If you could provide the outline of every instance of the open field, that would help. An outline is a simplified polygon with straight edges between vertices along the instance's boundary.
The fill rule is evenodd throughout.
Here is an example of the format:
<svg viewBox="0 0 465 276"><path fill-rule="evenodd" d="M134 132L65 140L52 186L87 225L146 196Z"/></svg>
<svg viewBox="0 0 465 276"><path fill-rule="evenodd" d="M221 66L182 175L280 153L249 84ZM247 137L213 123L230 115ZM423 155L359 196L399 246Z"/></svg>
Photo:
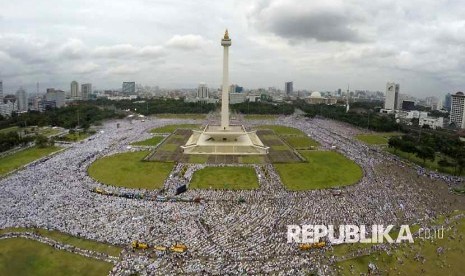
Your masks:
<svg viewBox="0 0 465 276"><path fill-rule="evenodd" d="M388 132L390 133L386 133L366 134L360 134L356 136L357 139L367 144L372 145L387 145L390 137L395 136L399 136L400 134L401 133L393 132Z"/></svg>
<svg viewBox="0 0 465 276"><path fill-rule="evenodd" d="M206 114L157 114L155 115L157 118L168 119L204 119L206 118Z"/></svg>
<svg viewBox="0 0 465 276"><path fill-rule="evenodd" d="M132 152L117 154L97 160L89 166L88 171L89 175L98 181L110 185L131 188L156 189L162 188L164 181L169 174L174 164L170 162L146 162L141 160L149 153L146 151L139 151L137 152Z"/></svg>
<svg viewBox="0 0 465 276"><path fill-rule="evenodd" d="M142 141L138 141L131 144L131 145L138 146L155 146L159 144L164 138L164 136L153 136L153 137Z"/></svg>
<svg viewBox="0 0 465 276"><path fill-rule="evenodd" d="M19 129L19 127L15 126L11 127L5 128L4 129L0 129L0 133L5 134L11 132L17 132Z"/></svg>
<svg viewBox="0 0 465 276"><path fill-rule="evenodd" d="M66 244L72 245L82 249L90 250L102 253L113 256L118 257L122 249L122 248L108 244L102 243L73 236L54 230L50 231L45 229L21 228L6 228L4 229L0 229L0 234L15 232L26 232L38 234L42 236L47 237L56 241Z"/></svg>
<svg viewBox="0 0 465 276"><path fill-rule="evenodd" d="M272 115L254 114L247 114L249 115L244 115L244 118L248 120L274 120L278 118L280 116L276 115Z"/></svg>
<svg viewBox="0 0 465 276"><path fill-rule="evenodd" d="M400 150L399 149L395 150L391 148L386 147L385 150L402 158L409 160L409 161L432 170L436 170L445 173L453 175L455 174L455 168L451 167L443 167L439 166L438 162L441 158L437 153L434 161L428 160L424 163L423 164L423 160L412 153L408 153ZM465 175L465 171L461 173L463 174L461 175Z"/></svg>
<svg viewBox="0 0 465 276"><path fill-rule="evenodd" d="M288 190L293 190L297 191L302 190L321 189L344 186L354 184L360 180L363 175L362 169L354 162L348 159L339 153L331 151L301 151L300 153L307 159L308 163L282 164L276 164L274 165L283 183Z"/></svg>
<svg viewBox="0 0 465 276"><path fill-rule="evenodd" d="M254 170L252 167L209 167L196 171L193 176L191 183L189 186L190 189L215 189L238 190L243 190L258 189L259 187L258 180Z"/></svg>
<svg viewBox="0 0 465 276"><path fill-rule="evenodd" d="M465 218L457 218L457 224L452 224L453 230L444 230L444 238L428 239L414 238L415 244L402 244L399 248L392 250L390 255L384 252L380 252L351 259L338 263L339 271L342 275L358 275L368 272L368 264L372 263L376 265L381 275L440 275L445 273L447 275L463 275L463 251L465 247L465 239L450 239L454 232L461 233L465 233ZM438 255L438 248L443 248L443 252ZM456 212L453 216L459 215L464 212ZM438 222L437 225L444 225ZM417 231L412 230L412 234ZM349 268L353 266L352 270Z"/></svg>
<svg viewBox="0 0 465 276"><path fill-rule="evenodd" d="M16 153L0 158L0 176L19 168L33 161L41 158L60 149L59 147L51 147L43 148L33 147L28 149L22 150Z"/></svg>
<svg viewBox="0 0 465 276"><path fill-rule="evenodd" d="M65 251L55 249L48 245L36 241L20 238L7 239L0 240L0 275L79 275L107 275L113 266L112 264L85 257Z"/></svg>
<svg viewBox="0 0 465 276"><path fill-rule="evenodd" d="M58 140L68 141L72 141L75 142L83 140L90 136L90 134L86 133L69 133L63 136L58 138Z"/></svg>
<svg viewBox="0 0 465 276"><path fill-rule="evenodd" d="M174 125L168 125L150 130L151 133L171 133L175 131L177 129L191 129L189 130L196 129L201 130L201 126L196 124L176 124Z"/></svg>
<svg viewBox="0 0 465 276"><path fill-rule="evenodd" d="M263 126L258 126L257 129L268 129L273 130L276 134L281 135L306 135L305 133L298 129L290 127L278 125L261 125Z"/></svg>

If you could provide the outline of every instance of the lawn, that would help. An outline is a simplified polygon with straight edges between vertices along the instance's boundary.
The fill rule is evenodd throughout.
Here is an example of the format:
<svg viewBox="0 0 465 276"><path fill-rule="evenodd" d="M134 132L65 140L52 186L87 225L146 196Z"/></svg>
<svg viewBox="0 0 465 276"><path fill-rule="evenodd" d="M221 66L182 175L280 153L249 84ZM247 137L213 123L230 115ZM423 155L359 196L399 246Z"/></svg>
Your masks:
<svg viewBox="0 0 465 276"><path fill-rule="evenodd" d="M446 235L455 231L460 235L460 233L465 233L465 220L463 217L457 220L458 224L452 223L452 230L445 230L443 239L426 239L414 238L415 244L402 244L399 248L392 250L390 255L384 252L380 252L347 260L336 264L342 268L341 275L358 275L368 272L368 265L370 262L376 265L381 275L463 275L463 248L465 248L465 239L451 239ZM426 259L423 263L421 259L415 261L416 254ZM438 254L437 249L441 247L445 249L442 254ZM350 273L350 266L353 266L353 271Z"/></svg>
<svg viewBox="0 0 465 276"><path fill-rule="evenodd" d="M157 114L156 117L166 119L205 119L207 115L203 114Z"/></svg>
<svg viewBox="0 0 465 276"><path fill-rule="evenodd" d="M250 114L248 115L244 115L244 118L250 120L274 120L278 118L278 115L270 115L254 114Z"/></svg>
<svg viewBox="0 0 465 276"><path fill-rule="evenodd" d="M319 146L319 143L305 135L301 135L297 136L285 136L284 138L289 145L296 149L308 149L310 148Z"/></svg>
<svg viewBox="0 0 465 276"><path fill-rule="evenodd" d="M0 158L0 176L5 174L21 167L33 161L41 158L62 148L57 147L51 147L43 148L33 147L28 149L20 151L11 155Z"/></svg>
<svg viewBox="0 0 465 276"><path fill-rule="evenodd" d="M155 146L159 144L164 138L164 136L153 136L153 137L146 140L140 141L135 142L130 145L139 146Z"/></svg>
<svg viewBox="0 0 465 276"><path fill-rule="evenodd" d="M298 191L302 190L321 189L344 186L354 184L360 180L363 175L362 169L357 164L338 153L333 151L300 151L301 155L307 159L308 163L276 164L274 165L283 183L288 190L293 190Z"/></svg>
<svg viewBox="0 0 465 276"><path fill-rule="evenodd" d="M79 248L84 249L90 250L102 253L113 256L118 257L122 249L122 248L108 244L80 238L73 236L54 230L51 231L43 229L26 228L20 227L22 228L10 228L0 229L0 234L10 233L15 232L24 232L35 233L40 235L54 240L59 242L75 246Z"/></svg>
<svg viewBox="0 0 465 276"><path fill-rule="evenodd" d="M434 161L428 160L424 163L422 159L418 157L414 154L405 152L398 149L396 151L392 148L386 147L385 150L402 158L406 159L423 167L430 168L428 169L434 170L453 175L455 174L455 169L452 167L443 167L439 166L438 162L441 158L439 157L437 153ZM465 176L465 171L461 174Z"/></svg>
<svg viewBox="0 0 465 276"><path fill-rule="evenodd" d="M400 135L400 134L395 132L391 132L390 133L386 133L366 134L360 134L356 136L357 139L367 144L372 145L387 145L390 137Z"/></svg>
<svg viewBox="0 0 465 276"><path fill-rule="evenodd" d="M58 140L69 141L73 141L75 142L83 140L90 136L90 134L88 133L69 133L63 136L58 138Z"/></svg>
<svg viewBox="0 0 465 276"><path fill-rule="evenodd" d="M151 133L171 133L175 131L177 129L196 129L200 130L200 125L194 124L176 124L174 125L168 125L150 130Z"/></svg>
<svg viewBox="0 0 465 276"><path fill-rule="evenodd" d="M17 132L19 129L19 127L15 126L11 127L5 128L4 129L0 129L0 133L5 134L11 132Z"/></svg>
<svg viewBox="0 0 465 276"><path fill-rule="evenodd" d="M173 163L169 162L146 162L141 160L149 153L146 151L140 151L136 152L130 152L117 154L99 159L92 163L88 170L89 175L98 181L109 185L132 188L155 189L159 189L163 187L164 181L168 176L173 167Z"/></svg>
<svg viewBox="0 0 465 276"><path fill-rule="evenodd" d="M20 238L7 239L0 240L0 275L79 275L107 275L113 266L112 264L85 257L65 251L55 249L48 245L36 241Z"/></svg>
<svg viewBox="0 0 465 276"><path fill-rule="evenodd" d="M245 190L258 189L259 187L258 180L255 171L252 167L208 167L203 169L196 171L193 176L191 183L189 184L189 188L196 189L210 189L237 190Z"/></svg>
<svg viewBox="0 0 465 276"><path fill-rule="evenodd" d="M306 134L300 130L296 128L278 125L264 125L256 127L259 129L269 129L273 130L276 134L281 135L305 135L306 137Z"/></svg>

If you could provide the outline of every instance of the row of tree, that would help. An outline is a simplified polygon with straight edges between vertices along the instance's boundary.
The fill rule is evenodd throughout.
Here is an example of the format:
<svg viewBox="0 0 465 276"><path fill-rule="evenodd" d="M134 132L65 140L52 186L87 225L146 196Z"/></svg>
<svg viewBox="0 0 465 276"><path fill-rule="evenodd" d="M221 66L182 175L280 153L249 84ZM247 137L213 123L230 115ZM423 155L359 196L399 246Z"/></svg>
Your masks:
<svg viewBox="0 0 465 276"><path fill-rule="evenodd" d="M439 153L442 157L437 163L442 168L450 167L454 168L456 174L460 175L465 167L465 143L461 141L456 137L435 134L425 133L415 136L410 133L399 137L400 136L391 137L388 143L389 147L394 149L394 151L400 150L410 154L414 154L422 160L424 165L427 159L428 160L434 161Z"/></svg>

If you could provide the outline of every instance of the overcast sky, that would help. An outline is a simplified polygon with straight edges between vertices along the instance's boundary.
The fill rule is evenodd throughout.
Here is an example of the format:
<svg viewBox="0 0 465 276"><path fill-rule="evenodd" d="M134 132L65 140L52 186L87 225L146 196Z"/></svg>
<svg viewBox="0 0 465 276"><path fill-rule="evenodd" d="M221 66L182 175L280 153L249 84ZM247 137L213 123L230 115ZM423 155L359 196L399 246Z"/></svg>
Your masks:
<svg viewBox="0 0 465 276"><path fill-rule="evenodd" d="M170 88L193 88L203 81L211 87L218 87L221 81L222 53L220 42L225 28L229 29L232 45L230 49L230 65L231 81L247 88L272 87L283 89L285 81L294 81L294 89L331 91L342 88L377 90L384 91L386 81L400 82L401 92L417 96L442 96L446 93L465 89L465 4L458 0L318 0L313 1L291 0L262 1L258 0L223 1L207 0L133 0L129 1L111 0L0 0L0 77L3 81L5 92L15 92L21 85L29 92L35 92L36 82L40 82L41 90L52 87L69 90L70 81L91 82L96 89L120 88L123 81L135 81L140 84Z"/></svg>

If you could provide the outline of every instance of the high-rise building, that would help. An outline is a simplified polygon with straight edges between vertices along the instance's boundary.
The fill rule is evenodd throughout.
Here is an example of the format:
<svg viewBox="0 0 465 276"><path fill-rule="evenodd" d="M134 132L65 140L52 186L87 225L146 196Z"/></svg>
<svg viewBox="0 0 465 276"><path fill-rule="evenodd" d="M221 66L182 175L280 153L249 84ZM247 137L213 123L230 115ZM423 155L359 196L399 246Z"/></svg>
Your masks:
<svg viewBox="0 0 465 276"><path fill-rule="evenodd" d="M92 91L92 85L91 83L81 84L81 96L82 100L88 100Z"/></svg>
<svg viewBox="0 0 465 276"><path fill-rule="evenodd" d="M444 109L449 110L447 111L451 111L451 104L452 100L450 92L449 94L448 92L445 96L444 106L443 104Z"/></svg>
<svg viewBox="0 0 465 276"><path fill-rule="evenodd" d="M399 95L400 85L392 82L388 82L386 85L386 95L385 100L384 109L390 110L394 110L398 109L398 101Z"/></svg>
<svg viewBox="0 0 465 276"><path fill-rule="evenodd" d="M200 83L198 87L197 94L197 98L202 99L208 99L209 97L209 90L206 84L204 83Z"/></svg>
<svg viewBox="0 0 465 276"><path fill-rule="evenodd" d="M50 102L54 101L55 103L55 107L59 108L64 106L65 104L65 92L60 90L56 90L53 88L47 88L45 96L45 101Z"/></svg>
<svg viewBox="0 0 465 276"><path fill-rule="evenodd" d="M71 86L70 90L71 94L71 98L75 100L81 99L81 96L79 92L79 85L76 81L72 81L70 86Z"/></svg>
<svg viewBox="0 0 465 276"><path fill-rule="evenodd" d="M122 87L122 93L127 94L135 94L135 82L123 82Z"/></svg>
<svg viewBox="0 0 465 276"><path fill-rule="evenodd" d="M3 100L3 83L4 82L0 81L0 100Z"/></svg>
<svg viewBox="0 0 465 276"><path fill-rule="evenodd" d="M461 128L465 128L464 111L465 100L465 96L463 92L458 92L455 94L451 95L451 102L450 121L451 123L455 123L456 127Z"/></svg>
<svg viewBox="0 0 465 276"><path fill-rule="evenodd" d="M26 92L23 88L20 88L16 93L16 95L18 111L27 111L28 109L28 104Z"/></svg>
<svg viewBox="0 0 465 276"><path fill-rule="evenodd" d="M292 81L290 82L285 82L285 94L288 96L293 93L293 83Z"/></svg>

